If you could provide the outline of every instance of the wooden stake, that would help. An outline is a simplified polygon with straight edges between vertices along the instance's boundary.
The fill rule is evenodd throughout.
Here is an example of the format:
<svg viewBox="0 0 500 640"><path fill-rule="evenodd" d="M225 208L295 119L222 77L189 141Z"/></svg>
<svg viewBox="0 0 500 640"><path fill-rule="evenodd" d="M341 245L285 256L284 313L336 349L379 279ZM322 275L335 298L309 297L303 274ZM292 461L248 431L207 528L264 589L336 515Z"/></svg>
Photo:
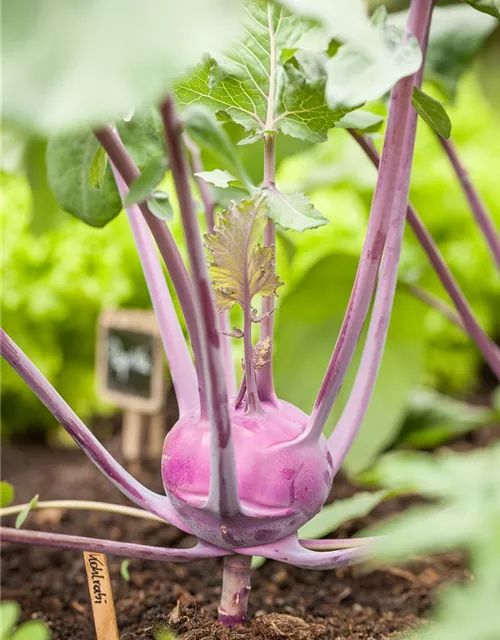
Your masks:
<svg viewBox="0 0 500 640"><path fill-rule="evenodd" d="M144 423L142 414L138 412L128 410L123 413L122 440L122 450L125 461L131 464L134 469L140 469L140 465Z"/></svg>
<svg viewBox="0 0 500 640"><path fill-rule="evenodd" d="M164 440L166 435L166 412L165 407L162 410L152 415L149 420L147 439L147 453L149 458L155 459L159 459L162 453Z"/></svg>
<svg viewBox="0 0 500 640"><path fill-rule="evenodd" d="M107 563L106 555L96 553L84 552L84 559L93 614L97 640L119 640L115 609L109 573Z"/></svg>

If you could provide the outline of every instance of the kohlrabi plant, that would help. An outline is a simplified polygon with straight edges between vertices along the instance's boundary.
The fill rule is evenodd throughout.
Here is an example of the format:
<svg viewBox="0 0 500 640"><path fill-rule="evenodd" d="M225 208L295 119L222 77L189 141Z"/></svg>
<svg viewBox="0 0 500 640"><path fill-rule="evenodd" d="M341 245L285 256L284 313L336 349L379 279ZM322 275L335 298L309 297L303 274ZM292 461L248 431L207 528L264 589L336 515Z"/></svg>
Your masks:
<svg viewBox="0 0 500 640"><path fill-rule="evenodd" d="M334 479L363 421L375 384L391 316L404 228L407 218L456 307L459 321L477 344L492 371L500 377L500 351L480 327L431 238L407 199L418 113L436 130L464 188L493 255L500 264L500 240L449 139L451 125L441 104L420 90L432 13L433 0L412 0L405 31L393 26L381 8L368 21L361 0L332 0L228 3L226 15L219 15L217 3L191 0L178 9L177 3L155 2L159 15L148 15L144 6L115 3L88 3L85 8L47 4L34 31L20 28L25 16L13 1L6 12L6 118L51 134L46 155L49 184L62 207L91 225L103 226L125 206L160 329L179 406L180 419L166 437L161 463L165 495L154 493L138 482L109 454L10 337L2 334L1 353L96 465L132 501L144 510L198 538L195 548L173 549L2 527L3 541L103 552L127 557L180 562L218 556L225 558L219 620L228 627L246 621L252 556L262 556L306 568L328 569L362 561L371 539L339 540L299 538L298 530L321 512ZM364 245L343 324L310 416L277 396L272 382L275 301L282 283L275 269L276 231L307 231L328 222L303 193L282 194L275 179L277 145L286 135L308 144L324 141L331 127L347 128L379 169ZM348 403L328 441L322 432L348 370L371 305L371 315L362 357ZM229 121L241 132L239 145L263 145L262 183L253 184L221 122ZM97 42L70 38L69 51L58 54L57 65L47 39L60 20L70 20L72 29L99 24ZM366 134L380 126L381 118L357 107L389 93L389 110L381 159ZM189 263L188 271L168 224L174 210L161 183L168 170L175 189ZM155 248L164 260L185 322L189 343L184 336ZM50 77L39 78L33 52L38 41L54 69ZM242 378L237 389L231 342L243 343ZM200 232L199 204L192 193L195 183L205 215L207 234ZM215 169L207 172L202 162L204 150L219 161ZM240 308L241 326L231 327L228 314L233 307ZM99 505L110 510L137 515L135 508ZM325 283L324 296L335 296L335 281ZM171 37L157 28L164 15ZM206 50L202 63L181 72ZM71 78L62 58L67 55Z"/></svg>

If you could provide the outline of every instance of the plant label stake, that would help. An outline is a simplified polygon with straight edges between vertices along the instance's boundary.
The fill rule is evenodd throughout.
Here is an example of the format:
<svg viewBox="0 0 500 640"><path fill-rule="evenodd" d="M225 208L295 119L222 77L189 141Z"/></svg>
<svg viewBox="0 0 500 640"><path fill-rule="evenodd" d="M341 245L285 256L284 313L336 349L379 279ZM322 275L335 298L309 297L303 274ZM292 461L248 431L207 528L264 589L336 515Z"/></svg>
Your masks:
<svg viewBox="0 0 500 640"><path fill-rule="evenodd" d="M97 640L119 640L115 609L106 555L98 553L84 552L84 559L93 614Z"/></svg>
<svg viewBox="0 0 500 640"><path fill-rule="evenodd" d="M156 319L152 312L136 310L105 311L100 317L97 350L97 367L99 391L103 397L124 409L122 449L125 460L136 467L140 465L141 453L144 449L143 440L147 441L146 448L148 455L155 457L161 454L165 432L165 411L166 389L161 340Z"/></svg>

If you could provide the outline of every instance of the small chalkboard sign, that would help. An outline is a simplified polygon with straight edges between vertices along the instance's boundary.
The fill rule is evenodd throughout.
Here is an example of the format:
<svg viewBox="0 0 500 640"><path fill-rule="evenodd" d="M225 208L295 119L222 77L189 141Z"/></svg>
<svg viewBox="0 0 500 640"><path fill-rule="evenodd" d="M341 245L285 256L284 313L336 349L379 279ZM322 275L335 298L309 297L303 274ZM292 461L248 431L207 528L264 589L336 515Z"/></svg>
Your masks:
<svg viewBox="0 0 500 640"><path fill-rule="evenodd" d="M131 310L103 312L100 319L100 333L98 343L98 360L97 365L100 390L104 397L123 408L148 414L156 413L163 406L165 397L165 382L162 346L155 316L152 312Z"/></svg>
<svg viewBox="0 0 500 640"><path fill-rule="evenodd" d="M125 459L130 462L139 465L143 452L152 457L160 455L165 434L165 409L166 393L165 370L163 358L163 350L156 318L152 312L139 310L105 311L100 317L97 347L97 376L99 392L108 401L124 408L122 446ZM142 437L146 426L146 438Z"/></svg>

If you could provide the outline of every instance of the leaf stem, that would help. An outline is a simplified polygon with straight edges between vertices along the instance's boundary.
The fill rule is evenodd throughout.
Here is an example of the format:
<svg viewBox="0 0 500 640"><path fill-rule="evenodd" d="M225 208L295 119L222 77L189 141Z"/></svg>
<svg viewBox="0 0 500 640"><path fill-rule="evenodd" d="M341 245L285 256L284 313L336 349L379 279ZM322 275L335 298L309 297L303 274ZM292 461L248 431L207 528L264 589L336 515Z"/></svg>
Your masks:
<svg viewBox="0 0 500 640"><path fill-rule="evenodd" d="M260 341L271 338L268 362L257 373L257 388L260 400L277 406L278 400L274 390L272 359L273 359L274 305L274 297L263 297L262 301L261 314L264 318L261 323L260 330ZM274 128L277 61L276 38L273 23L273 15L274 7L268 2L268 22L270 45L269 89L265 129L270 132ZM276 160L276 134L274 132L264 134L264 177L262 186L268 188L275 185ZM276 246L276 234L275 223L269 219L264 234L264 246Z"/></svg>
<svg viewBox="0 0 500 640"><path fill-rule="evenodd" d="M437 136L439 141L451 163L468 201L475 219L481 230L485 238L491 253L498 269L500 272L500 236L487 209L470 180L467 170L461 161L455 146L452 141Z"/></svg>
<svg viewBox="0 0 500 640"><path fill-rule="evenodd" d="M335 429L328 441L329 449L333 459L333 474L337 471L345 458L361 425L370 402L377 377L386 341L397 283L397 276L405 225L414 148L416 135L417 113L410 105L405 125L400 132L403 142L402 155L398 158L400 166L396 179L397 185L393 199L388 203L389 225L368 332L360 363L349 398ZM425 58L433 4L433 0L413 0L410 8L409 25L413 25ZM411 100L413 85L420 86L423 74L423 63L421 69L414 75L400 81L398 85L408 89L408 94Z"/></svg>
<svg viewBox="0 0 500 640"><path fill-rule="evenodd" d="M389 224L388 210L392 210L401 190L402 183L398 175L405 143L405 132L407 128L412 105L411 101L414 75L401 79L392 90L387 126L378 178L372 203L366 236L349 302L335 347L316 400L304 437L319 438L341 387L359 339L370 305L385 243ZM413 33L422 45L424 41L430 13L431 0L412 0L406 33Z"/></svg>
<svg viewBox="0 0 500 640"><path fill-rule="evenodd" d="M143 509L116 504L96 501L74 500L53 500L51 501L39 501L31 509L32 511L48 509L67 510L87 510L118 514L143 519L155 521L164 524L168 524L165 520ZM0 509L0 517L4 517L17 514L27 507L28 503L24 504L14 505Z"/></svg>
<svg viewBox="0 0 500 640"><path fill-rule="evenodd" d="M204 171L200 150L196 144L185 133L183 138L191 157L191 163L195 179L204 207L207 228L209 233L213 233L215 225L215 206L210 187L203 179L196 175ZM229 312L218 312L219 324L221 332L221 346L222 350L228 395L231 397L236 394L236 378L232 350L232 342L230 337L224 334L230 331Z"/></svg>
<svg viewBox="0 0 500 640"><path fill-rule="evenodd" d="M95 437L41 373L24 353L4 331L0 329L0 354L28 385L41 401L92 461L115 486L134 503L172 524L185 532L186 528L177 516L168 498L146 488L128 473L112 456Z"/></svg>
<svg viewBox="0 0 500 640"><path fill-rule="evenodd" d="M200 364L200 339L195 316L192 285L190 278L175 241L167 225L151 213L148 208L146 202L142 202L138 205L155 239L172 281L183 313L193 349L198 377L198 384L201 412L206 409L206 393L199 370ZM94 133L124 181L128 188L140 176L140 172L126 149L117 133L110 127L104 127L94 132Z"/></svg>
<svg viewBox="0 0 500 640"><path fill-rule="evenodd" d="M199 406L198 384L197 375L164 276L149 229L137 205L125 208L134 237L159 328L169 366L178 404L180 416ZM118 188L123 202L128 192L128 188L113 164L112 168Z"/></svg>
<svg viewBox="0 0 500 640"><path fill-rule="evenodd" d="M0 536L3 542L81 551L100 553L117 556L150 560L182 563L202 559L227 555L229 552L201 541L194 547L185 549L167 548L131 543L54 533L43 532L21 529L15 529L8 527L0 527Z"/></svg>
<svg viewBox="0 0 500 640"><path fill-rule="evenodd" d="M211 430L211 472L209 498L206 507L213 510L224 518L238 514L240 507L237 491L234 450L220 343L220 335L217 325L204 251L190 187L188 167L182 139L182 129L173 100L170 95L162 104L160 109L164 125L167 149L179 203L186 242L191 265L196 318L200 340L202 378L207 392L208 413Z"/></svg>
<svg viewBox="0 0 500 640"><path fill-rule="evenodd" d="M405 284L403 285L409 293L419 300L440 313L458 328L465 332L465 329L462 320L456 311L438 297L416 285L410 284Z"/></svg>
<svg viewBox="0 0 500 640"><path fill-rule="evenodd" d="M428 257L437 275L457 310L465 329L471 338L476 344L493 373L500 379L500 350L484 331L479 324L464 294L460 288L428 230L410 202L407 211L407 218L408 222ZM354 131L348 130L375 166L379 166L379 155L370 140Z"/></svg>

